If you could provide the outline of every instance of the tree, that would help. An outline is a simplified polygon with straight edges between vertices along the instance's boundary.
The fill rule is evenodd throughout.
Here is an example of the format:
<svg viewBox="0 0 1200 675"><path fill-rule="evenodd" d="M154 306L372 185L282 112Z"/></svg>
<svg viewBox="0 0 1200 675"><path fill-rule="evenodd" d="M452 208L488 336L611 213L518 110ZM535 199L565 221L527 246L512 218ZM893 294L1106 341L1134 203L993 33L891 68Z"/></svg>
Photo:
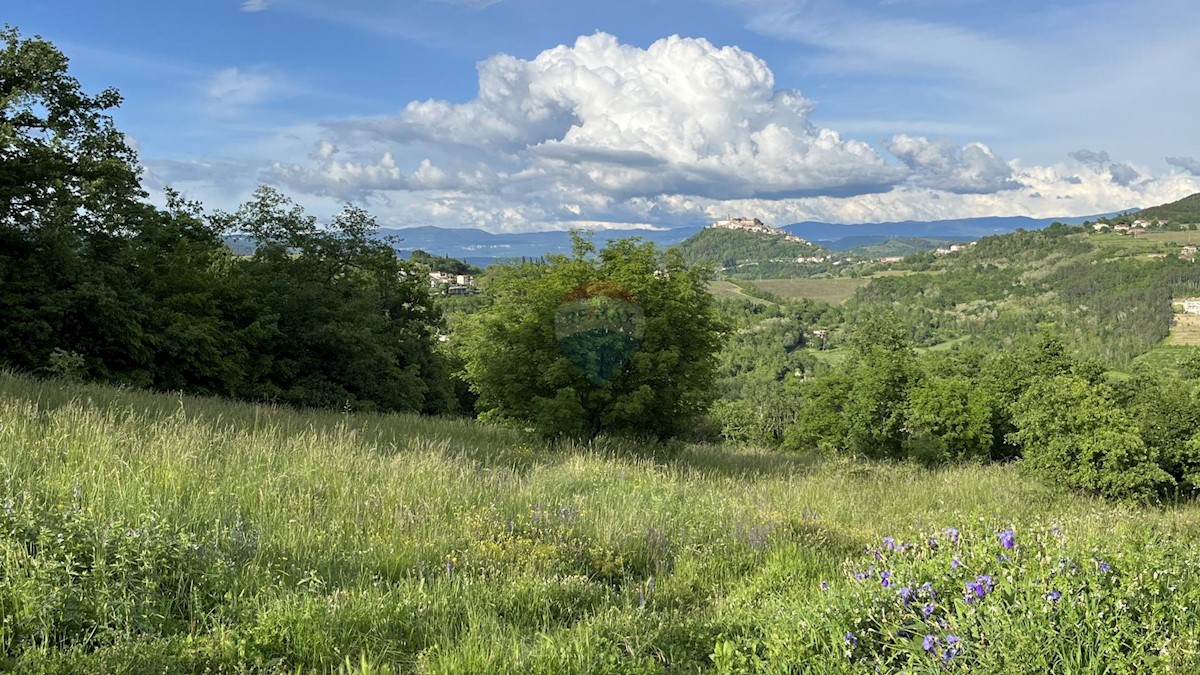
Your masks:
<svg viewBox="0 0 1200 675"><path fill-rule="evenodd" d="M399 259L390 245L373 237L377 227L370 214L348 205L328 228L322 228L298 206L272 188L262 187L234 214L221 217L228 229L247 233L259 244L251 259L237 262L231 269L233 292L230 320L243 329L246 358L243 379L234 395L244 398L278 401L298 406L437 413L452 412L454 398L444 358L434 349L435 333L442 322L430 296L427 281Z"/></svg>
<svg viewBox="0 0 1200 675"><path fill-rule="evenodd" d="M1135 421L1112 401L1111 392L1076 375L1060 375L1052 377L1037 377L1015 405L1013 420L1017 429L1011 438L1023 447L1022 468L1046 480L1066 487L1118 498L1145 498L1169 488L1175 481L1158 465L1156 449L1147 446Z"/></svg>
<svg viewBox="0 0 1200 675"><path fill-rule="evenodd" d="M872 458L897 458L903 456L903 443L906 436L904 425L908 390L914 378L915 356L911 343L896 316L888 311L867 318L851 334L849 340L852 351L851 376L852 384L843 410L846 450Z"/></svg>
<svg viewBox="0 0 1200 675"><path fill-rule="evenodd" d="M121 103L119 94L111 88L91 97L67 71L67 58L50 43L37 37L24 39L15 28L0 29L0 360L31 372L44 369L55 350L77 354L83 359L85 374L147 385L144 367L153 354L145 343L137 294L126 267L131 237L158 214L143 199L135 157L107 112Z"/></svg>
<svg viewBox="0 0 1200 675"><path fill-rule="evenodd" d="M715 395L716 357L723 327L707 289L708 269L688 265L675 249L661 254L653 244L634 239L615 240L598 253L591 242L574 233L571 256L552 256L544 263L507 264L490 268L485 291L492 297L492 305L478 315L465 334L466 375L478 397L477 406L484 418L531 425L547 436L593 437L605 433L668 437L680 435L710 404Z"/></svg>

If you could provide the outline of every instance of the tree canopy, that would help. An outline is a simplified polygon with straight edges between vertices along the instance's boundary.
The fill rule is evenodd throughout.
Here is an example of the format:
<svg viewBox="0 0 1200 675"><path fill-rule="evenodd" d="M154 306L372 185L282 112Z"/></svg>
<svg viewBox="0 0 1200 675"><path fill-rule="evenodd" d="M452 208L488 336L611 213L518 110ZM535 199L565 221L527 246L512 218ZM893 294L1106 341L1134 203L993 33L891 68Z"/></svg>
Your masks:
<svg viewBox="0 0 1200 675"><path fill-rule="evenodd" d="M465 347L466 375L478 397L478 407L485 418L531 424L547 436L594 437L602 433L640 435L667 438L681 434L706 409L715 396L716 354L721 342L722 325L707 287L708 269L688 265L675 249L662 253L652 244L633 239L614 241L598 253L592 243L575 234L573 255L551 257L543 264L510 264L490 268L486 289L493 302L467 328Z"/></svg>

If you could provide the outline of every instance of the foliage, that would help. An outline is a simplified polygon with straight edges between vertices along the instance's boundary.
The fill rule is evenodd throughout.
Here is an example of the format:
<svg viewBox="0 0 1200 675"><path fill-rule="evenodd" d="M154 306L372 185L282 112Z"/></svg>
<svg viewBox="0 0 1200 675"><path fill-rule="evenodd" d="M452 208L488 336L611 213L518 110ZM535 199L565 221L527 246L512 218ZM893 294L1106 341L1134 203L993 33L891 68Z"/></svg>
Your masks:
<svg viewBox="0 0 1200 675"><path fill-rule="evenodd" d="M1032 473L1070 488L1086 490L1115 497L1148 497L1160 492L1173 483L1172 478L1158 466L1155 448L1147 447L1138 428L1125 412L1113 403L1109 391L1075 375L1062 375L1037 381L1019 399L1013 412L1014 423L1017 429L1012 438L1023 446L1023 467Z"/></svg>
<svg viewBox="0 0 1200 675"><path fill-rule="evenodd" d="M707 407L715 394L715 354L719 347L722 326L706 287L707 270L686 264L676 250L660 253L652 244L629 240L615 241L597 254L591 244L576 235L574 255L551 257L546 264L508 264L489 270L487 289L493 304L473 318L463 337L467 379L479 397L478 407L486 418L532 425L548 436L595 437L602 433L647 435L664 438L680 435Z"/></svg>
<svg viewBox="0 0 1200 675"><path fill-rule="evenodd" d="M46 40L21 37L14 28L0 31L0 142L5 158L0 167L0 362L24 371L97 380L135 386L338 408L452 412L457 407L445 360L434 349L434 334L441 322L423 279L410 274L388 245L375 239L375 224L367 213L349 206L326 230L279 194L265 188L235 214L206 215L201 207L167 188L164 210L146 203L134 157L109 115L121 98L111 89L89 97L67 70L67 58ZM236 229L260 244L251 258L235 258L222 239Z"/></svg>
<svg viewBox="0 0 1200 675"><path fill-rule="evenodd" d="M1141 210L1134 214L1134 219L1143 219L1149 221L1168 221L1174 224L1189 224L1200 223L1200 193L1189 196L1174 202Z"/></svg>
<svg viewBox="0 0 1200 675"><path fill-rule="evenodd" d="M431 270L456 275L478 275L484 272L481 268L458 259L446 256L436 256L419 249L415 249L410 254L409 261L427 267Z"/></svg>

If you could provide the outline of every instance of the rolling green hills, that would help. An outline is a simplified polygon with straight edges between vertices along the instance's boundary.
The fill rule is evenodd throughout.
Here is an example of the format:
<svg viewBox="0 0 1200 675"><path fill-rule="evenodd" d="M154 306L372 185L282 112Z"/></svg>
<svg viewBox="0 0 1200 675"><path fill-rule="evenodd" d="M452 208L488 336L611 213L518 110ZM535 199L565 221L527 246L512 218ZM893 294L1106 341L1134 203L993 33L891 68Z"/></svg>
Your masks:
<svg viewBox="0 0 1200 675"><path fill-rule="evenodd" d="M1175 225L1182 224L1200 223L1200 192L1174 202L1141 210L1136 213L1134 217L1147 220L1163 220Z"/></svg>

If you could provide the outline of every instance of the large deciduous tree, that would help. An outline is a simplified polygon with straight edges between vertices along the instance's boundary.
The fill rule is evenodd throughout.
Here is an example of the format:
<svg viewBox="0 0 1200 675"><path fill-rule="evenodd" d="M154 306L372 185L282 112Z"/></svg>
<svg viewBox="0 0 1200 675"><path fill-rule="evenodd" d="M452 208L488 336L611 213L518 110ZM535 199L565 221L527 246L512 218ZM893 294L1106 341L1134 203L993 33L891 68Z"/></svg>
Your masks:
<svg viewBox="0 0 1200 675"><path fill-rule="evenodd" d="M534 426L547 436L595 437L601 433L666 438L679 435L704 412L715 396L716 353L721 343L723 326L707 288L708 269L688 265L675 249L662 253L652 244L629 239L612 242L598 253L591 243L576 234L572 256L553 256L543 264L514 264L490 268L487 290L494 302L476 318L465 334L466 375L478 397L478 408L484 418L510 421Z"/></svg>

